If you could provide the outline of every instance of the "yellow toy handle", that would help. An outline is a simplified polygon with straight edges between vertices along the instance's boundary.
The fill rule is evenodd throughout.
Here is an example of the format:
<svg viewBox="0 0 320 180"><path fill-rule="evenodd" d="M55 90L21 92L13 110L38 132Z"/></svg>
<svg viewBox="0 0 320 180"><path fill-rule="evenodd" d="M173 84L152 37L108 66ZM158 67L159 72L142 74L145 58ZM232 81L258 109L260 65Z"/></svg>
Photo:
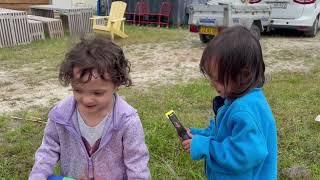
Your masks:
<svg viewBox="0 0 320 180"><path fill-rule="evenodd" d="M175 111L171 110L166 113L165 114L168 119L169 119L170 115L174 114L174 112Z"/></svg>

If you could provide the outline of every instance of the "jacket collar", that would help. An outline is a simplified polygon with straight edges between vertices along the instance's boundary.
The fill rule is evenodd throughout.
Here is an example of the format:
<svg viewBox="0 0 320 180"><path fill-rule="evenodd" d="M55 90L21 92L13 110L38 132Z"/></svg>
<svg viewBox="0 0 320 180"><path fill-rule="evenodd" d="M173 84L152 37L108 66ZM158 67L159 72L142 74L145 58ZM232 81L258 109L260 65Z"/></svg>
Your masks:
<svg viewBox="0 0 320 180"><path fill-rule="evenodd" d="M49 113L49 118L55 122L66 126L72 126L76 129L77 129L74 122L78 121L77 120L76 111L76 102L74 97L72 96L68 96L68 97L58 103ZM115 96L114 108L113 106L112 116L111 120L112 120L111 126L114 130L118 130L121 129L122 125L126 123L125 121L127 121L128 117L136 113L136 110L132 107L117 94L115 92L114 96Z"/></svg>
<svg viewBox="0 0 320 180"><path fill-rule="evenodd" d="M226 98L224 102L225 106L226 104L227 106L232 104L235 100L243 97L244 96L248 95L249 94L253 94L251 93L262 91L262 88L254 88L250 90L246 93L246 94L238 98L234 99L230 99Z"/></svg>

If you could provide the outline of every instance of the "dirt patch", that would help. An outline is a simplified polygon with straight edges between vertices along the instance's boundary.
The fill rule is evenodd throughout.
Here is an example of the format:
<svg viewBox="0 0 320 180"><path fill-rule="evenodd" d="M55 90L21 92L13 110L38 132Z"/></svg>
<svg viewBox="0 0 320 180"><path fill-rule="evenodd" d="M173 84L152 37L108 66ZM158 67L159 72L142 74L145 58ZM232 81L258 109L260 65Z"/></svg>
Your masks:
<svg viewBox="0 0 320 180"><path fill-rule="evenodd" d="M197 35L191 34L183 40L178 42L152 43L132 45L123 47L126 55L132 65L132 71L131 75L134 83L134 88L147 89L151 86L180 83L199 78L202 76L199 70L199 61L205 45L201 44ZM0 113L22 109L33 106L47 106L52 104L59 99L61 99L69 94L68 88L61 87L56 79L43 80L34 85L27 83L23 77L19 76L19 71L32 74L34 70L31 68L26 68L12 71L8 71L0 67ZM273 37L263 37L261 42L265 59L267 73L270 74L281 71L308 72L314 64L315 60L319 58L320 54L318 50L320 46L319 36L315 38L295 38Z"/></svg>
<svg viewBox="0 0 320 180"><path fill-rule="evenodd" d="M149 87L150 85L161 84L173 84L179 82L186 82L191 79L199 78L202 75L199 71L199 62L204 46L198 41L194 41L194 39L187 39L181 42L153 43L145 44L141 44L128 47L124 47L124 50L128 59L131 61L132 67L132 71L131 75L133 79L134 83L138 87Z"/></svg>
<svg viewBox="0 0 320 180"><path fill-rule="evenodd" d="M318 51L320 47L319 36L315 38L301 38L269 37L263 38L261 42L263 51L266 68L267 73L273 73L281 71L304 72L306 72L310 70L320 55Z"/></svg>

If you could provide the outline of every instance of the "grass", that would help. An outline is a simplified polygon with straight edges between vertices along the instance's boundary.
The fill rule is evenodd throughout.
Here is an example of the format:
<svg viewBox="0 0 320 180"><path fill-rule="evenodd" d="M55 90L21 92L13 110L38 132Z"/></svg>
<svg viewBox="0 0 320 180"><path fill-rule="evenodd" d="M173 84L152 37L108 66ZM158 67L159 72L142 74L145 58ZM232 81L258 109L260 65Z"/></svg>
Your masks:
<svg viewBox="0 0 320 180"><path fill-rule="evenodd" d="M178 41L183 39L190 33L183 28L160 28L141 26L134 26L130 25L132 26L126 26L126 32L129 36L128 39L118 39L118 42L123 45L126 45L140 43L146 43L174 41Z"/></svg>
<svg viewBox="0 0 320 180"><path fill-rule="evenodd" d="M171 109L174 109L187 127L204 127L207 123L207 118L213 115L209 112L211 107L210 99L215 95L205 80L199 80L191 83L159 88L150 91L146 93L131 89L121 89L120 94L125 96L128 102L138 110L145 130L146 140L151 156L150 167L152 173L153 179L203 179L203 165L201 161L197 162L191 161L188 155L183 151L172 126L163 114ZM304 166L312 171L314 179L320 179L320 164L318 160L320 159L320 139L320 125L313 120L320 111L320 87L317 85L320 80L320 69L311 74L295 74L287 73L279 74L270 82L265 85L265 92L277 120L279 144L279 173L282 169L298 165ZM1 147L0 145L0 174L7 179L26 179L33 163L33 155L40 143L42 136L43 124L20 120L18 128L15 121L10 118L11 114L4 114L0 116ZM38 108L32 110L17 112L12 115L26 119L31 119L36 116L45 119L49 108Z"/></svg>
<svg viewBox="0 0 320 180"><path fill-rule="evenodd" d="M125 39L116 39L116 40L119 44L123 46L132 44L143 43L154 43L161 42L174 41L178 41L184 39L188 34L188 32L184 29L186 28L160 28L144 26L129 25L125 25L125 32L129 37ZM110 35L106 33L102 31L101 31L97 33L99 34L108 36Z"/></svg>
<svg viewBox="0 0 320 180"><path fill-rule="evenodd" d="M320 165L319 161L320 155L319 149L320 147L320 133L319 135L320 128L320 124L314 121L315 117L320 113L320 88L318 85L319 81L320 69L316 69L313 74L291 74L281 75L272 81L266 90L266 93L273 108L273 110L277 119L279 144L279 169L290 167L297 165L308 167L313 173L313 179L320 179L320 173L319 175Z"/></svg>
<svg viewBox="0 0 320 180"><path fill-rule="evenodd" d="M121 89L119 93L124 96L129 103L137 109L144 127L146 138L146 142L150 152L150 168L153 179L204 179L203 161L195 162L183 151L174 129L163 114L169 110L174 109L182 120L186 127L204 127L208 123L207 118L212 117L211 108L211 99L215 94L205 80L196 80L185 84L180 84L172 86L162 86L145 91L128 88ZM320 68L318 63L310 73L291 73L285 72L272 75L272 79L264 87L265 92L277 120L279 156L279 179L285 179L280 173L283 169L297 165L306 167L312 171L313 179L320 179L320 124L313 121L320 112L320 89L318 85L320 81ZM0 114L0 169L1 179L26 179L32 167L34 154L41 142L44 124L29 121L39 118L45 121L50 107L40 107L36 106L21 111ZM65 39L40 41L26 46L20 46L12 48L0 49L0 65L4 70L14 72L19 76L25 76L32 86L36 86L38 81L55 77L58 63L62 60L65 52L71 46L72 39L65 37ZM179 41L188 33L180 29L160 29L143 27L127 26L129 37L126 41L117 40L118 43L124 46L139 43L150 43L165 42L170 40ZM299 58L304 58L306 62L310 59L314 61L312 56L302 56L299 51ZM276 56L284 55L289 53L281 50ZM23 69L32 68L34 73ZM7 81L0 86L9 85Z"/></svg>

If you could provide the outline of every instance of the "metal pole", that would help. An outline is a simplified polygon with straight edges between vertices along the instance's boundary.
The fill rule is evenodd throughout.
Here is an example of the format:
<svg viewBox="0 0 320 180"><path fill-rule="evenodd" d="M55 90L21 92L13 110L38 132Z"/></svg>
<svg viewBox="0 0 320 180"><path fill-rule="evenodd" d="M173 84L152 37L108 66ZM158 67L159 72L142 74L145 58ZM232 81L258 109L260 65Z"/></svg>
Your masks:
<svg viewBox="0 0 320 180"><path fill-rule="evenodd" d="M180 18L181 14L181 9L180 4L180 0L177 0L177 7L176 8L178 9L177 14L177 25L180 26L181 24L181 16Z"/></svg>
<svg viewBox="0 0 320 180"><path fill-rule="evenodd" d="M110 12L110 9L111 5L110 0L106 0L105 3L106 1L105 5L106 3L106 15L108 16Z"/></svg>

